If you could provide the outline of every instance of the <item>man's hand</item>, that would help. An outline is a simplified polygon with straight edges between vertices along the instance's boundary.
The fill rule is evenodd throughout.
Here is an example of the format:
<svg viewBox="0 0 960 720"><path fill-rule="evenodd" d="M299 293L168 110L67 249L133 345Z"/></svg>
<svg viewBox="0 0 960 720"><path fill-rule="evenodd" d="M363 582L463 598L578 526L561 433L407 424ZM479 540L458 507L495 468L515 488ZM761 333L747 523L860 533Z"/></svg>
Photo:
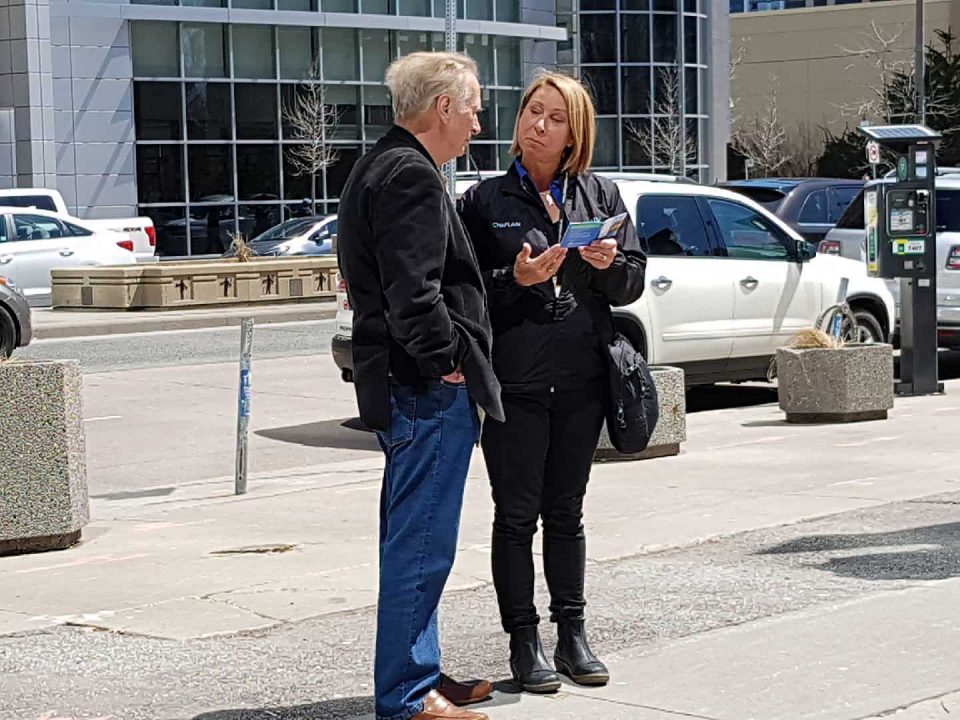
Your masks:
<svg viewBox="0 0 960 720"><path fill-rule="evenodd" d="M514 276L518 285L526 287L547 281L557 273L566 255L567 249L557 245L552 246L545 252L531 260L532 249L529 243L524 243L523 248L517 256L514 267Z"/></svg>
<svg viewBox="0 0 960 720"><path fill-rule="evenodd" d="M597 241L587 246L579 248L582 258L597 270L604 270L609 268L616 256L617 250L617 240L609 239Z"/></svg>
<svg viewBox="0 0 960 720"><path fill-rule="evenodd" d="M458 385L465 383L465 377L462 372L460 367L453 372L447 375L441 377L442 380L448 383Z"/></svg>

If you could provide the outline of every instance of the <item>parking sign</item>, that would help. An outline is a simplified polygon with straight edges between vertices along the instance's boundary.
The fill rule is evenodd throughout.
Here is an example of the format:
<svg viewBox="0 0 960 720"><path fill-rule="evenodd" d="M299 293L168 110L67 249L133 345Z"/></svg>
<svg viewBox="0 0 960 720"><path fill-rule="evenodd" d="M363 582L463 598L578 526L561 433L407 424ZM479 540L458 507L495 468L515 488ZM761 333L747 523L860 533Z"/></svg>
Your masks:
<svg viewBox="0 0 960 720"><path fill-rule="evenodd" d="M866 146L867 159L869 164L874 165L878 164L880 161L880 147L878 143L874 141L869 141Z"/></svg>

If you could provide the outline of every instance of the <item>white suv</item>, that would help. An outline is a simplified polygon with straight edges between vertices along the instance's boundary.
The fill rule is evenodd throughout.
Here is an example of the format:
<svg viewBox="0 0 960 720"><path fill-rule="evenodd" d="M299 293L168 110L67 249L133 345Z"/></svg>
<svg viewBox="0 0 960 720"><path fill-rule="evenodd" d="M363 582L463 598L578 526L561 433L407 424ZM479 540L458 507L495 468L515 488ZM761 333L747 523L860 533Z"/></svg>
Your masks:
<svg viewBox="0 0 960 720"><path fill-rule="evenodd" d="M833 256L815 256L801 236L753 201L731 191L696 184L640 181L612 175L630 212L648 258L646 273L647 289L637 302L613 310L618 328L642 350L650 363L683 367L689 384L766 379L770 359L778 347L783 346L797 331L814 326L822 312L837 302L844 278L848 281L846 296L869 341L884 342L890 337L895 302L882 280L868 277L863 263ZM338 294L337 329L332 352L345 380L351 378L350 341L352 314L343 285Z"/></svg>

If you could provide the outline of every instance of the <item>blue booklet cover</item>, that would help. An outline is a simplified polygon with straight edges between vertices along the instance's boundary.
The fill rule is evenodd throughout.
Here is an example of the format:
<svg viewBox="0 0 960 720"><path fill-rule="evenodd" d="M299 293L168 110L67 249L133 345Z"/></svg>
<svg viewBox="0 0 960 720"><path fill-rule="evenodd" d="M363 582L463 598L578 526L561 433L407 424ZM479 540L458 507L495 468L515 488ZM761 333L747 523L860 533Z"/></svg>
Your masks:
<svg viewBox="0 0 960 720"><path fill-rule="evenodd" d="M587 246L596 241L615 237L627 219L627 213L622 213L602 221L591 221L570 223L567 228L560 243L562 247L573 248Z"/></svg>

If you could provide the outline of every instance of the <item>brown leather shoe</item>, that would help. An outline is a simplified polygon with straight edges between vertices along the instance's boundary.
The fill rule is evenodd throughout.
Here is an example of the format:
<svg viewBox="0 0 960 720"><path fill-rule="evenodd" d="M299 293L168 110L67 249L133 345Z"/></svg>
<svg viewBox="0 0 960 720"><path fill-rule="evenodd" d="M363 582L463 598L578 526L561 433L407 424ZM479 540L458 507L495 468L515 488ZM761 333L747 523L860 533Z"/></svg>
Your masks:
<svg viewBox="0 0 960 720"><path fill-rule="evenodd" d="M485 701L492 695L493 687L489 681L481 679L464 682L459 682L444 674L440 674L440 683L437 689L444 697L457 706L463 706Z"/></svg>
<svg viewBox="0 0 960 720"><path fill-rule="evenodd" d="M425 698L423 711L414 716L411 720L488 720L488 715L460 708L454 705L434 689Z"/></svg>

